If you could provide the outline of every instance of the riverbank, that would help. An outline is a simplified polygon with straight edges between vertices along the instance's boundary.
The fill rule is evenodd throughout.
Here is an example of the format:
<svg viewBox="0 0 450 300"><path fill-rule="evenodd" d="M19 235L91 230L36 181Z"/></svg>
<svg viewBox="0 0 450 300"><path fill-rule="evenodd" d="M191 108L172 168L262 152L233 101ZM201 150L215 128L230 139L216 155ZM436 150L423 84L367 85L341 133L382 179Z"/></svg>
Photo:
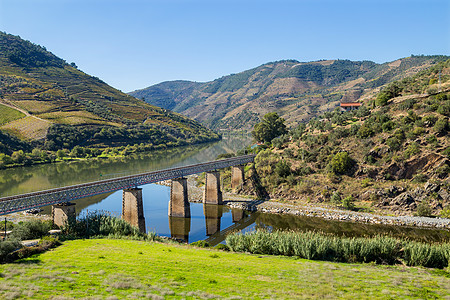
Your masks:
<svg viewBox="0 0 450 300"><path fill-rule="evenodd" d="M335 220L347 222L355 222L387 225L419 227L445 229L450 229L450 219L410 216L392 216L330 208L304 204L291 204L274 201L267 201L257 200L245 195L240 195L224 192L223 194L224 204L232 208L236 208L251 211L256 211L265 213L288 214L299 216L316 217L331 220ZM204 188L197 186L196 179L198 175L193 175L188 177L188 196L190 202L202 202L203 192ZM164 184L170 186L170 181Z"/></svg>

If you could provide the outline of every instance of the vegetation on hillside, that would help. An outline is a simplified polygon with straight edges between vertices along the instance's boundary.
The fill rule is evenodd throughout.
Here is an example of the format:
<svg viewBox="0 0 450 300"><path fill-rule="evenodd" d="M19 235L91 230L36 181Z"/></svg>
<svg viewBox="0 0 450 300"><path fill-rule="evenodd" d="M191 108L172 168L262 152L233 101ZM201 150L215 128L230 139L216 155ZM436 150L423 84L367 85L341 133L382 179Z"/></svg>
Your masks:
<svg viewBox="0 0 450 300"><path fill-rule="evenodd" d="M90 76L77 69L74 64L68 64L48 51L43 47L24 40L19 37L0 32L0 153L11 157L14 152L21 151L30 154L32 149L46 152L47 156L55 155L57 150L71 151L76 145L93 149L100 148L144 144L147 149L177 146L205 142L219 139L218 135L194 121L183 116L149 104L125 94L109 86L98 78ZM10 165L4 161L2 165Z"/></svg>
<svg viewBox="0 0 450 300"><path fill-rule="evenodd" d="M450 142L448 137L450 109L450 59L416 75L393 83L387 86L376 96L366 102L360 109L349 112L341 112L337 109L291 129L287 134L274 138L268 146L262 147L255 160L255 166L263 188L271 197L304 201L321 202L350 209L363 209L367 210L387 208L399 214L408 212L420 215L440 214L449 218L450 206L449 180L450 166Z"/></svg>
<svg viewBox="0 0 450 300"><path fill-rule="evenodd" d="M318 116L336 106L339 102L364 101L374 96L380 88L396 80L415 74L449 58L448 56L420 56L403 58L393 62L378 64L368 61L326 60L306 63L293 60L286 60L268 63L243 72L222 77L210 82L203 83L180 81L165 82L140 90L129 93L149 103L173 110L193 118L214 129L245 129L250 131L254 124L260 122L265 114L276 111L280 116L285 119L288 126L294 126Z"/></svg>

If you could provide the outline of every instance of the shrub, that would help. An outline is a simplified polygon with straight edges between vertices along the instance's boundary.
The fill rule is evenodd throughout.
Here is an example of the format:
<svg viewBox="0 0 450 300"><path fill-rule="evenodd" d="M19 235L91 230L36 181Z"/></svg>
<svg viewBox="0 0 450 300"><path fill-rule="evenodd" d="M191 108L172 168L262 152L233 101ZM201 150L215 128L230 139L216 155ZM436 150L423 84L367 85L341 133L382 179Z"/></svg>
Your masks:
<svg viewBox="0 0 450 300"><path fill-rule="evenodd" d="M446 117L442 117L438 119L433 128L436 133L440 135L445 135L447 131L449 126L448 120Z"/></svg>
<svg viewBox="0 0 450 300"><path fill-rule="evenodd" d="M222 244L218 244L218 245L214 247L215 249L225 251L230 251L230 248L226 245Z"/></svg>
<svg viewBox="0 0 450 300"><path fill-rule="evenodd" d="M437 117L433 115L426 115L428 116L424 116L423 119L424 125L427 127L431 127L436 123L437 119Z"/></svg>
<svg viewBox="0 0 450 300"><path fill-rule="evenodd" d="M12 253L14 251L21 248L22 246L21 242L19 240L15 239L7 239L9 240L1 241L0 242L0 261L5 261L8 254Z"/></svg>
<svg viewBox="0 0 450 300"><path fill-rule="evenodd" d="M347 152L339 152L331 159L330 166L332 171L337 174L343 174L348 173L353 166L354 162L350 157Z"/></svg>
<svg viewBox="0 0 450 300"><path fill-rule="evenodd" d="M40 238L44 236L48 235L48 231L53 227L51 221L32 220L17 224L12 231L11 238L21 240L33 239Z"/></svg>
<svg viewBox="0 0 450 300"><path fill-rule="evenodd" d="M358 133L358 137L362 138L366 138L370 137L374 135L374 132L371 127L370 127L365 123L359 128Z"/></svg>
<svg viewBox="0 0 450 300"><path fill-rule="evenodd" d="M416 215L419 216L428 217L433 215L433 213L431 208L428 203L422 202L417 206Z"/></svg>
<svg viewBox="0 0 450 300"><path fill-rule="evenodd" d="M383 106L387 105L388 102L390 98L391 98L389 94L384 92L380 92L377 96L376 100L375 101L376 106Z"/></svg>
<svg viewBox="0 0 450 300"><path fill-rule="evenodd" d="M414 142L410 144L404 152L403 154L405 159L407 159L412 156L417 154L420 153L420 146L416 143Z"/></svg>
<svg viewBox="0 0 450 300"><path fill-rule="evenodd" d="M333 193L330 200L332 201L330 202L337 203L335 204L341 203L341 197L339 192L337 191L333 192Z"/></svg>
<svg viewBox="0 0 450 300"><path fill-rule="evenodd" d="M442 268L448 266L449 259L448 254L449 245L428 245L414 242L410 242L404 246L404 260L407 266L422 266L432 268Z"/></svg>
<svg viewBox="0 0 450 300"><path fill-rule="evenodd" d="M364 178L361 182L361 187L363 187L364 188L372 185L370 178Z"/></svg>
<svg viewBox="0 0 450 300"><path fill-rule="evenodd" d="M354 201L354 200L352 196L349 196L343 199L342 200L342 204L345 209L353 210L355 208Z"/></svg>
<svg viewBox="0 0 450 300"><path fill-rule="evenodd" d="M447 101L445 102L438 107L437 112L442 115L446 116L450 116L450 105L449 101Z"/></svg>
<svg viewBox="0 0 450 300"><path fill-rule="evenodd" d="M445 218L450 218L450 205L448 205L442 209L440 213L440 217Z"/></svg>
<svg viewBox="0 0 450 300"><path fill-rule="evenodd" d="M53 248L57 246L61 245L61 243L58 239L58 238L50 236L45 236L39 241L39 245L45 249Z"/></svg>
<svg viewBox="0 0 450 300"><path fill-rule="evenodd" d="M275 170L274 170L277 175L281 177L287 177L290 173L291 175L291 167L289 163L284 160L280 160L275 166Z"/></svg>
<svg viewBox="0 0 450 300"><path fill-rule="evenodd" d="M414 177L412 181L415 183L425 183L428 179L428 177L424 174L420 173L415 176Z"/></svg>
<svg viewBox="0 0 450 300"><path fill-rule="evenodd" d="M207 242L203 240L201 240L191 243L192 246L198 246L196 247L207 248L211 246L207 243Z"/></svg>
<svg viewBox="0 0 450 300"><path fill-rule="evenodd" d="M394 137L389 137L386 141L386 143L392 151L396 151L400 149L403 142L402 140L397 137L393 136Z"/></svg>

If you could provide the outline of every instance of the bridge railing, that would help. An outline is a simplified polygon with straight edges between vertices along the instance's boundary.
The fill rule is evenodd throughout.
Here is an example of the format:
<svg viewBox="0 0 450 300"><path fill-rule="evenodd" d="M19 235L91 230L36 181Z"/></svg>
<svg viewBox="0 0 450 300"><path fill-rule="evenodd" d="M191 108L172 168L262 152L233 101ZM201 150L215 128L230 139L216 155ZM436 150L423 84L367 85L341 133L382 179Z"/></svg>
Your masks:
<svg viewBox="0 0 450 300"><path fill-rule="evenodd" d="M195 174L253 162L255 155L241 156L181 167L172 168L168 169L133 175L110 179L58 188L18 195L0 198L0 215L58 203L67 202L91 196L139 186L160 181L168 180Z"/></svg>

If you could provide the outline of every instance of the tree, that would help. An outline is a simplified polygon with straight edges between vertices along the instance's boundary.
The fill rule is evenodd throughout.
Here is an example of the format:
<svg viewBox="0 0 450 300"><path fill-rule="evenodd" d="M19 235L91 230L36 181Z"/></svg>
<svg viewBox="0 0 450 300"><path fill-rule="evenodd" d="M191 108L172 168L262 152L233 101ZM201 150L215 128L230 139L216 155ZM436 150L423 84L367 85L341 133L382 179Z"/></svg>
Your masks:
<svg viewBox="0 0 450 300"><path fill-rule="evenodd" d="M57 151L56 154L57 158L61 160L66 156L66 154L64 150L61 149Z"/></svg>
<svg viewBox="0 0 450 300"><path fill-rule="evenodd" d="M287 133L286 125L284 124L285 120L283 118L279 117L277 113L273 112L265 115L264 116L261 122L256 124L252 133L253 137L259 142L271 142L275 138L283 134Z"/></svg>
<svg viewBox="0 0 450 300"><path fill-rule="evenodd" d="M23 162L25 158L25 154L23 150L18 150L20 151L16 151L12 153L11 157L14 163L21 163Z"/></svg>
<svg viewBox="0 0 450 300"><path fill-rule="evenodd" d="M354 162L350 157L347 152L339 152L331 159L330 166L332 171L336 174L344 174L348 172L352 167L354 164Z"/></svg>

